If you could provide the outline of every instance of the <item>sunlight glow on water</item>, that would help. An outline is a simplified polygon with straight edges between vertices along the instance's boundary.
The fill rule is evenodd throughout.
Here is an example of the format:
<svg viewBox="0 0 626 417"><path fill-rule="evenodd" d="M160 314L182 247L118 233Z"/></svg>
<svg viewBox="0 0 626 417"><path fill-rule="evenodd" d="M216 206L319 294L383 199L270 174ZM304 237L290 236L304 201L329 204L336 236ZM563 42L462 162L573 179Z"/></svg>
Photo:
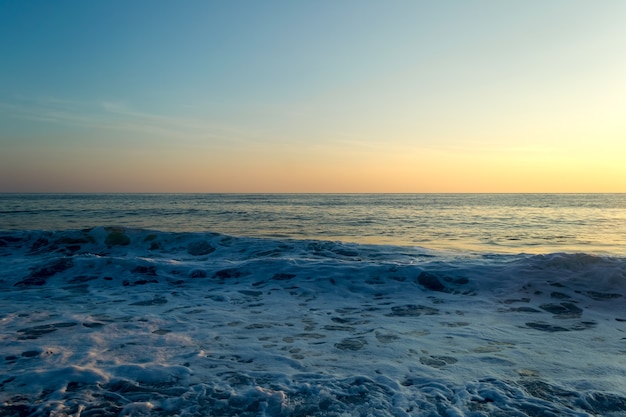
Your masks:
<svg viewBox="0 0 626 417"><path fill-rule="evenodd" d="M0 229L38 229L51 230L78 229L104 225L117 225L166 231L209 231L238 236L352 241L359 243L426 247L433 249L476 252L513 253L581 252L626 255L626 194L95 194L91 195L57 194L2 194L0 198Z"/></svg>

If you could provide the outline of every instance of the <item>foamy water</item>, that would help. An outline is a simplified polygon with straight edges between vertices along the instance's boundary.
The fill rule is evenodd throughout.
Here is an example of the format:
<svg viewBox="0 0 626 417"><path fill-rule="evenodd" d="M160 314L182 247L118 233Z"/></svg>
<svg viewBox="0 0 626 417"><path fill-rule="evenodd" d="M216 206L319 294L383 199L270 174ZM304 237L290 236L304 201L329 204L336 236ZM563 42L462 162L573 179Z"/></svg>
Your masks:
<svg viewBox="0 0 626 417"><path fill-rule="evenodd" d="M202 233L171 233L134 229L99 227L91 230L56 232L5 232L0 235L2 354L0 387L3 415L161 415L198 416L202 415L437 416L539 415L616 416L626 413L626 315L624 308L626 260L581 254L519 255L487 255L464 259L441 256L429 250L309 240L271 240Z"/></svg>
<svg viewBox="0 0 626 417"><path fill-rule="evenodd" d="M623 196L572 196L541 209L540 205L552 200L543 195L524 200L516 197L497 204L489 195L481 213L478 196L433 197L436 208L402 208L399 202L372 209L373 196L336 196L323 206L323 196L220 196L215 204L207 204L207 196L22 196L3 196L0 238L0 416L602 416L626 416L626 263L620 241ZM369 244L379 230L383 241L401 229L393 244ZM408 239L438 242L432 245L403 244ZM563 246L589 250L542 251ZM512 216L515 201L526 203ZM601 231L612 229L604 242ZM202 208L192 209L194 197Z"/></svg>

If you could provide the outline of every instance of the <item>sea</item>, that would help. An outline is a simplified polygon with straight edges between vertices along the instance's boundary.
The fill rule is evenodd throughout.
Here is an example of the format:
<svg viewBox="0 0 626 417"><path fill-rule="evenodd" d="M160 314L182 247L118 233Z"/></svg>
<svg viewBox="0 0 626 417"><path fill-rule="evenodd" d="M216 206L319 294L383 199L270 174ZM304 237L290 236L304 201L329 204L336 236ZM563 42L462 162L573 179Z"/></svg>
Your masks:
<svg viewBox="0 0 626 417"><path fill-rule="evenodd" d="M19 416L426 416L431 417L626 416L626 194L0 194L0 417Z"/></svg>

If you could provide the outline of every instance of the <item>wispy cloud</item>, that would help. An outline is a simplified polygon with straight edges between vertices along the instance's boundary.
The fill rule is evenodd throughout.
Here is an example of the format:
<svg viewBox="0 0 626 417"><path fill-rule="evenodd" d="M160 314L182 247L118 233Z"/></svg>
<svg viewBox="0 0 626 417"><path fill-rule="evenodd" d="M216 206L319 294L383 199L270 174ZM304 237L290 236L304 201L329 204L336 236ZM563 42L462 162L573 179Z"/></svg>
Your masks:
<svg viewBox="0 0 626 417"><path fill-rule="evenodd" d="M101 101L76 101L53 97L19 97L11 101L0 101L0 114L5 117L66 126L84 128L93 130L125 132L135 134L144 134L154 139L168 139L193 142L209 140L216 144L223 142L245 142L254 139L254 134L241 128L222 125L200 118L164 115L151 113L139 110L123 102Z"/></svg>

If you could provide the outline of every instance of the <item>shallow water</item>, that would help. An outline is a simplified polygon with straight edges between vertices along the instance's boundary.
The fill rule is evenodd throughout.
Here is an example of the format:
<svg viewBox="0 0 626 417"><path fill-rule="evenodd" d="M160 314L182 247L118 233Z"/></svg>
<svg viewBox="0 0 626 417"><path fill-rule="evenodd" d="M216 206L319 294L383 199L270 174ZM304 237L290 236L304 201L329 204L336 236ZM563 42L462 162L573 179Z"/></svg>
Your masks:
<svg viewBox="0 0 626 417"><path fill-rule="evenodd" d="M207 232L168 232L120 227L100 227L84 230L46 231L5 231L0 233L0 402L0 415L152 416L264 416L626 416L626 289L626 258L572 253L518 254L468 253L458 250L442 252L424 248L305 239L237 237Z"/></svg>

